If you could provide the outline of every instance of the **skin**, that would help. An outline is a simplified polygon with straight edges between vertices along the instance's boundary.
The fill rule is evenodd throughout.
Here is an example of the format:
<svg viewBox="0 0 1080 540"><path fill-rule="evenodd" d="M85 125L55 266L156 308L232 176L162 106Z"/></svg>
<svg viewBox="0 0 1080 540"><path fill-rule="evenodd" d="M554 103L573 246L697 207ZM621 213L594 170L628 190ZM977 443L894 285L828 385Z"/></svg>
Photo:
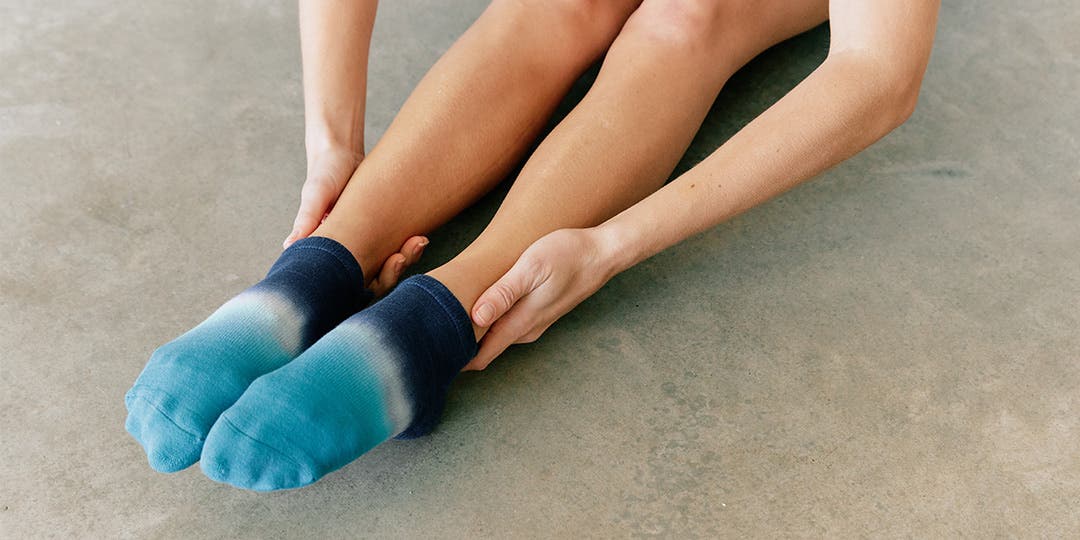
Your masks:
<svg viewBox="0 0 1080 540"><path fill-rule="evenodd" d="M307 156L307 175L301 193L300 207L290 233L283 243L283 248L311 234L324 220L364 156L364 117L365 113L368 53L376 10L376 2L352 2L345 0L301 0L299 5L305 112L305 144ZM414 237L403 242L398 252L380 262L380 273L372 275L368 285L377 295L382 295L396 284L405 268L418 260L427 244L427 238Z"/></svg>
<svg viewBox="0 0 1080 540"><path fill-rule="evenodd" d="M628 0L604 2L601 10L584 9L570 1L498 1L492 4L427 73L405 103L381 139L356 169L328 215L312 234L336 239L352 252L364 270L381 267L411 236L427 233L447 221L504 179L535 139L575 79L605 51L635 4Z"/></svg>
<svg viewBox="0 0 1080 540"><path fill-rule="evenodd" d="M555 321L624 269L777 195L859 151L901 124L912 112L932 44L938 0L646 1L642 2L506 2L496 1L422 80L382 140L352 176L324 223L314 233L341 241L366 268L392 259L396 246L443 223L507 174L576 76L610 46L595 84L579 105L548 136L529 159L490 225L465 251L429 274L443 282L472 314L481 349L466 369L482 369L511 344L535 340ZM693 169L661 188L728 76L762 50L824 21L828 15L832 32L829 57L813 74Z"/></svg>
<svg viewBox="0 0 1080 540"><path fill-rule="evenodd" d="M904 122L913 112L932 46L939 2L935 0L833 0L829 5L831 40L829 57L809 77L694 168L655 193L597 227L557 231L532 244L512 269L484 293L472 310L475 324L491 327L478 355L465 369L482 369L511 344L535 340L556 320L597 290L612 276L674 244L710 228L780 194L867 147Z"/></svg>
<svg viewBox="0 0 1080 540"><path fill-rule="evenodd" d="M299 1L299 11L303 73L305 116L305 143L308 161L307 179L301 193L301 204L291 232L284 242L285 247L314 231L333 206L348 180L364 157L364 119L366 96L368 50L376 11L376 2L350 2L346 0Z"/></svg>

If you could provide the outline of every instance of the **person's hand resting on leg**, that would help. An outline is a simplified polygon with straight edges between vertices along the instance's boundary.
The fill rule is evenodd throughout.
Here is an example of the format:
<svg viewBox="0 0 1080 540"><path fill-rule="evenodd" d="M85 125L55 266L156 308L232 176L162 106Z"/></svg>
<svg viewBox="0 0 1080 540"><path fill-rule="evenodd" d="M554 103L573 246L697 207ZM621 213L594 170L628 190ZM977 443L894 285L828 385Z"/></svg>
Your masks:
<svg viewBox="0 0 1080 540"><path fill-rule="evenodd" d="M534 342L556 321L598 290L616 273L607 246L597 228L557 230L539 239L528 248L509 271L481 295L472 309L473 323L487 330L481 341L478 354L465 366L463 370L481 370L513 344Z"/></svg>
<svg viewBox="0 0 1080 540"><path fill-rule="evenodd" d="M308 175L301 192L300 208L294 222L293 230L283 244L286 248L298 240L308 237L319 225L332 208L363 157L345 148L324 151L308 159ZM406 240L399 252L388 257L369 287L376 297L382 297L397 283L405 269L418 261L429 241L425 236L413 236Z"/></svg>
<svg viewBox="0 0 1080 540"><path fill-rule="evenodd" d="M309 236L322 222L330 211L363 158L363 153L343 147L322 150L308 156L306 179L301 190L300 206L290 233L283 243L283 249L300 239Z"/></svg>

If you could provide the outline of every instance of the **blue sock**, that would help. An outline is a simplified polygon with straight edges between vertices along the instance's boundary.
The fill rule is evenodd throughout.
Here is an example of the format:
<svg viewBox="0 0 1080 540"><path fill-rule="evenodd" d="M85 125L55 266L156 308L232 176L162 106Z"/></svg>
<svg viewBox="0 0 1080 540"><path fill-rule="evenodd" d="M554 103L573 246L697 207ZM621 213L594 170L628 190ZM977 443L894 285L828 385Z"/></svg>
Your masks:
<svg viewBox="0 0 1080 540"><path fill-rule="evenodd" d="M469 316L451 292L433 278L420 274L403 281L390 295L346 320L288 365L256 380L233 406L223 413L208 435L200 467L209 478L243 488L264 491L302 487L345 465L388 438L413 438L429 433L439 420L451 380L478 351Z"/></svg>
<svg viewBox="0 0 1080 540"><path fill-rule="evenodd" d="M125 398L128 413L125 428L144 448L151 466L160 472L175 472L194 464L199 458L205 437L220 414L237 400L253 380L286 364L341 321L364 307L372 296L364 288L363 272L353 257L342 245L328 238L310 237L296 242L283 252L264 279L224 304L207 319L186 333L157 349Z"/></svg>

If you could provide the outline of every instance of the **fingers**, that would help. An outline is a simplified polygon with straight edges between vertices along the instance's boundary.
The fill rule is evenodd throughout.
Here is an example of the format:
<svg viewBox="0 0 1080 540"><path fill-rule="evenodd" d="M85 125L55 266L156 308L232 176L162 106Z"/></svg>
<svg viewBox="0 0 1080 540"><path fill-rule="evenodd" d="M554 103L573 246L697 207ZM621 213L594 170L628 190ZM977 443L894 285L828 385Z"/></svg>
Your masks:
<svg viewBox="0 0 1080 540"><path fill-rule="evenodd" d="M556 318L551 311L545 309L542 302L527 297L492 325L480 342L478 353L463 369L463 371L483 370L510 346L515 344L530 343L537 340L554 322Z"/></svg>
<svg viewBox="0 0 1080 540"><path fill-rule="evenodd" d="M518 340L529 331L531 326L528 312L524 305L520 305L505 316L499 319L483 337L477 355L462 369L466 371L485 369L494 359L500 355L511 345L522 340Z"/></svg>
<svg viewBox="0 0 1080 540"><path fill-rule="evenodd" d="M400 251L389 257L383 265L377 278L371 283L370 287L376 296L382 296L397 284L406 268L418 262L429 242L428 238L421 236L412 236L404 243Z"/></svg>
<svg viewBox="0 0 1080 540"><path fill-rule="evenodd" d="M475 324L481 327L490 327L481 341L477 355L462 370L482 370L511 345L517 342L533 328L533 321L538 315L539 306L529 305L528 295L544 282L545 276L540 265L535 264L527 255L523 255L509 271L479 297L472 310L472 317Z"/></svg>
<svg viewBox="0 0 1080 540"><path fill-rule="evenodd" d="M425 249L429 242L429 238L422 236L415 236L408 238L399 252L405 256L405 266L406 268L418 262Z"/></svg>
<svg viewBox="0 0 1080 540"><path fill-rule="evenodd" d="M376 296L382 296L397 283L406 266L407 257L400 253L396 253L387 259L381 268L379 276L372 282L370 288Z"/></svg>
<svg viewBox="0 0 1080 540"><path fill-rule="evenodd" d="M283 247L287 247L297 240L309 236L320 224L329 210L336 196L329 187L324 184L318 183L316 184L305 184L301 194L301 201L298 213L294 221L293 230L283 243Z"/></svg>
<svg viewBox="0 0 1080 540"><path fill-rule="evenodd" d="M511 343L506 343L493 341L490 336L486 336L481 340L479 350L476 356L467 363L461 371L475 371L484 370L497 357L508 348Z"/></svg>
<svg viewBox="0 0 1080 540"><path fill-rule="evenodd" d="M487 327L491 325L511 309L516 302L533 290L542 282L543 278L537 265L533 264L523 256L515 263L513 267L479 297L472 310L472 316L474 323L481 327Z"/></svg>

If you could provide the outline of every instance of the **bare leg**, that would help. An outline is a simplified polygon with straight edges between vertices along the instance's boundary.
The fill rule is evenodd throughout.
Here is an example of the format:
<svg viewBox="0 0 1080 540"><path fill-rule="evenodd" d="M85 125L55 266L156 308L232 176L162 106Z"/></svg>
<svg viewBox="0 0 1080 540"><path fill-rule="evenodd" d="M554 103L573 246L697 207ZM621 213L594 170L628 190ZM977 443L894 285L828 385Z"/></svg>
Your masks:
<svg viewBox="0 0 1080 540"><path fill-rule="evenodd" d="M595 226L659 188L684 152L724 82L738 68L767 47L825 21L827 3L823 0L748 2L678 2L667 0L646 0L630 18L609 51L594 86L569 116L545 139L527 163L492 222L468 248L452 260L429 274L445 284L469 311L481 293L507 271L529 244L555 229Z"/></svg>
<svg viewBox="0 0 1080 540"><path fill-rule="evenodd" d="M469 308L480 292L504 272L530 243L552 229L593 225L658 187L683 151L723 81L739 65L768 43L761 35L771 28L755 28L769 13L745 13L750 27L736 27L724 22L734 6L710 2L702 13L685 11L688 1L646 0L612 48L596 84L585 100L537 150L489 227L465 252L430 275L410 279L385 299L349 318L286 366L256 380L212 428L201 456L204 471L212 478L252 489L279 489L303 486L342 466L390 436L421 437L436 425L450 380L475 352L464 311L454 304L451 294ZM822 9L789 33L772 33L773 42L824 18ZM793 13L788 0L776 0L775 13ZM734 28L747 28L748 34L736 34Z"/></svg>
<svg viewBox="0 0 1080 540"><path fill-rule="evenodd" d="M370 282L387 257L396 252L408 237L428 232L446 221L502 180L541 130L556 105L582 71L603 54L639 0L601 2L496 0L424 77L374 149L362 163L323 224L312 235L335 239L353 252Z"/></svg>

